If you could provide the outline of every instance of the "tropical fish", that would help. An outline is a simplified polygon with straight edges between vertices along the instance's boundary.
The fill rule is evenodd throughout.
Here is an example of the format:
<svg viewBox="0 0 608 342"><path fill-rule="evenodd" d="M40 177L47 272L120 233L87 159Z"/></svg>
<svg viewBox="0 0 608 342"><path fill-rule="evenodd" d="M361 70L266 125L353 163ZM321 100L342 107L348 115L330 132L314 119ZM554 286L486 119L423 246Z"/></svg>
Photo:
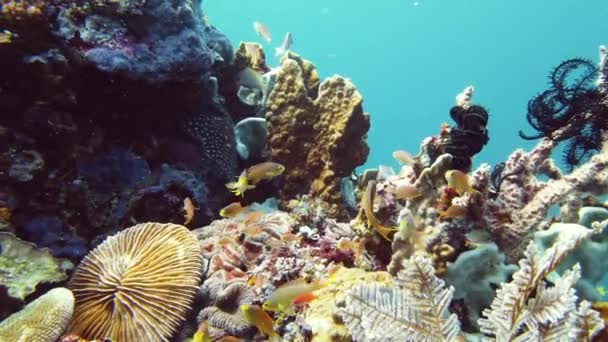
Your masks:
<svg viewBox="0 0 608 342"><path fill-rule="evenodd" d="M309 303L313 300L317 298L317 297L314 293L306 292L308 293L304 293L297 296L292 300L292 304L296 306L301 306Z"/></svg>
<svg viewBox="0 0 608 342"><path fill-rule="evenodd" d="M234 202L229 204L223 208L219 211L219 215L222 217L229 218L234 217L241 213L245 208L242 206L240 202Z"/></svg>
<svg viewBox="0 0 608 342"><path fill-rule="evenodd" d="M290 32L287 32L281 44L281 46L275 48L275 56L279 57L284 55L290 48L293 42L292 40L292 36Z"/></svg>
<svg viewBox="0 0 608 342"><path fill-rule="evenodd" d="M271 36L269 30L266 25L260 22L254 20L253 25L254 29L257 35L264 39L269 45L272 41Z"/></svg>
<svg viewBox="0 0 608 342"><path fill-rule="evenodd" d="M243 341L242 339L234 336L226 336L221 338L216 342L239 342Z"/></svg>
<svg viewBox="0 0 608 342"><path fill-rule="evenodd" d="M263 162L250 167L246 170L247 178L248 182L254 185L258 183L262 180L269 180L283 173L286 168L281 164L273 162Z"/></svg>
<svg viewBox="0 0 608 342"><path fill-rule="evenodd" d="M463 216L466 212L467 208L463 206L454 205L452 205L442 212L441 210L439 217L443 219L445 219Z"/></svg>
<svg viewBox="0 0 608 342"><path fill-rule="evenodd" d="M292 307L294 299L305 294L310 294L321 286L320 282L318 280L311 283L306 282L304 278L300 278L286 283L275 290L263 304L264 310L275 312L280 312L284 314L293 314L293 309Z"/></svg>
<svg viewBox="0 0 608 342"><path fill-rule="evenodd" d="M393 183L392 192L396 199L412 199L422 195L422 192L416 188L415 184L412 184L405 180L401 180Z"/></svg>
<svg viewBox="0 0 608 342"><path fill-rule="evenodd" d="M460 195L464 195L465 193L478 192L469 184L469 177L463 172L459 170L448 170L445 174L445 178L447 182L448 187L452 188Z"/></svg>
<svg viewBox="0 0 608 342"><path fill-rule="evenodd" d="M238 178L236 182L230 182L225 185L227 188L237 196L241 196L244 197L245 190L246 191L255 188L255 185L250 185L248 181L247 174L246 170L244 170Z"/></svg>
<svg viewBox="0 0 608 342"><path fill-rule="evenodd" d="M188 338L184 341L187 342L212 342L212 340L208 332L208 325L207 321L202 321L192 338Z"/></svg>
<svg viewBox="0 0 608 342"><path fill-rule="evenodd" d="M376 182L373 180L369 180L366 189L362 197L361 202L361 207L367 219L368 226L375 230L384 238L391 243L391 240L388 236L389 233L397 230L396 228L392 228L384 227L378 220L374 215L373 210L373 202L376 190Z"/></svg>
<svg viewBox="0 0 608 342"><path fill-rule="evenodd" d="M2 30L4 31L0 31L0 44L7 44L12 42L13 34L11 31L7 30Z"/></svg>
<svg viewBox="0 0 608 342"><path fill-rule="evenodd" d="M244 222L247 226L248 225L252 224L260 220L260 218L265 214L261 211L253 211L255 212L250 212L246 217Z"/></svg>
<svg viewBox="0 0 608 342"><path fill-rule="evenodd" d="M269 337L277 339L278 335L274 330L274 324L273 320L270 315L257 305L247 304L242 304L240 307L242 313L247 322L256 327L260 332L269 336Z"/></svg>
<svg viewBox="0 0 608 342"><path fill-rule="evenodd" d="M195 212L195 208L192 201L189 197L187 197L183 200L184 220L184 225L188 224L193 220Z"/></svg>
<svg viewBox="0 0 608 342"><path fill-rule="evenodd" d="M398 161L403 164L407 165L411 165L415 163L414 157L409 153L405 151L401 150L397 150L392 153L392 156Z"/></svg>
<svg viewBox="0 0 608 342"><path fill-rule="evenodd" d="M252 69L253 68L246 67L239 72L237 76L237 85L245 87L251 89L259 89L262 93L266 92L267 86L263 76L259 73Z"/></svg>

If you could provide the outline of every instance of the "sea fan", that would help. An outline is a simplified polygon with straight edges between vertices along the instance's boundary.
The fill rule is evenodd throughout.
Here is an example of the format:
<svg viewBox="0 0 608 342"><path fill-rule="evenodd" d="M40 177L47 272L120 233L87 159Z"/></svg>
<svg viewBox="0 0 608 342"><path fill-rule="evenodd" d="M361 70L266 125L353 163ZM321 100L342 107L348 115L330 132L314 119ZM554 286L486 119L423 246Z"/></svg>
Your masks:
<svg viewBox="0 0 608 342"><path fill-rule="evenodd" d="M448 313L448 307L454 291L453 287L446 288L444 281L435 276L435 271L430 260L419 256L415 256L405 262L404 269L397 277L397 286L393 287L382 286L377 283L356 286L349 293L345 307L341 310L341 315L345 323L355 340L364 342L385 341L454 341L461 330L456 315Z"/></svg>
<svg viewBox="0 0 608 342"><path fill-rule="evenodd" d="M582 336L593 336L598 330L597 316L584 307L577 314L575 305L576 297L572 288L580 276L580 268L577 264L569 271L553 280L554 286L549 288L543 280L581 241L589 236L594 231L574 225L572 229L565 233L560 234L555 243L540 256L534 244L530 243L525 253L525 259L520 261L520 270L513 275L513 281L502 285L498 291L490 309L485 309L482 314L486 317L479 320L481 332L487 335L494 336L493 340L498 342L509 341L558 341L567 340L567 336L575 331ZM585 319L593 321L594 325L584 326ZM535 297L531 298L534 293Z"/></svg>

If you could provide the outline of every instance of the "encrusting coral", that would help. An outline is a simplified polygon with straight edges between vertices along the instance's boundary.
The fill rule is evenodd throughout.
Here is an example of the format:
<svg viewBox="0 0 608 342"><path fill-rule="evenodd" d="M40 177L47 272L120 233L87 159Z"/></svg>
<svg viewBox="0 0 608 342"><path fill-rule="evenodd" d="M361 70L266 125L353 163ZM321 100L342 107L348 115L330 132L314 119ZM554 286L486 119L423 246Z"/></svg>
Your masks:
<svg viewBox="0 0 608 342"><path fill-rule="evenodd" d="M194 235L185 227L172 224L146 223L128 228L110 237L84 258L76 270L69 284L76 299L74 318L67 332L91 339L105 337L118 341L165 341L176 331L193 301L201 276L202 260L198 243Z"/></svg>
<svg viewBox="0 0 608 342"><path fill-rule="evenodd" d="M285 185L279 190L279 198L285 201L295 197L299 194L308 194L319 197L331 205L330 216L344 216L342 196L340 190L341 179L350 175L355 168L366 160L369 149L364 139L369 127L369 117L362 110L362 97L350 81L339 76L334 76L321 83L317 89L316 73L309 64L289 53L281 59L281 66L276 75L276 80L267 102L265 115L268 122L268 140L267 149L270 160L280 163L285 166Z"/></svg>
<svg viewBox="0 0 608 342"><path fill-rule="evenodd" d="M25 342L29 341L44 342L55 342L64 331L71 320L74 308L74 298L72 294L68 289L59 287L51 290L30 303L24 308L6 319L0 323L0 341L6 341Z"/></svg>
<svg viewBox="0 0 608 342"><path fill-rule="evenodd" d="M23 300L28 295L34 292L39 283L45 283L58 282L67 279L66 271L72 268L73 264L69 261L64 259L56 259L45 249L39 250L35 245L22 240L8 232L0 232L0 284L6 287L9 296Z"/></svg>

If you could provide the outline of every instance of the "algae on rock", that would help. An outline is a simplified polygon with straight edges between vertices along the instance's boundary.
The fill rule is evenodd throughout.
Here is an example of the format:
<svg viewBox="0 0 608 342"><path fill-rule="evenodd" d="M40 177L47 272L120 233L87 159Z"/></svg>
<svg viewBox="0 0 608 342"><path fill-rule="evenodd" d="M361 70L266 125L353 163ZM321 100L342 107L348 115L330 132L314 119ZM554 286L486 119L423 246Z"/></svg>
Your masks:
<svg viewBox="0 0 608 342"><path fill-rule="evenodd" d="M36 287L39 283L48 283L62 281L67 279L66 271L72 268L73 264L67 260L53 258L51 254L46 250L37 248L34 244L21 240L12 234L7 232L0 232L0 284L6 287L10 296L22 300L27 296L35 291Z"/></svg>

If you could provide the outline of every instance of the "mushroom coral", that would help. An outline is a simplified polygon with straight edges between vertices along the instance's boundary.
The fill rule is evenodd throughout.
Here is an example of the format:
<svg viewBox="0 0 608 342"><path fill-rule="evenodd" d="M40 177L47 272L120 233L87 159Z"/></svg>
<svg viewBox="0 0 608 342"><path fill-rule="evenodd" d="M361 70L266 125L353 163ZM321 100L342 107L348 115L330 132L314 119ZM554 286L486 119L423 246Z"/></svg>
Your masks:
<svg viewBox="0 0 608 342"><path fill-rule="evenodd" d="M180 325L190 307L198 288L202 267L202 259L197 239L187 228L176 224L143 223L126 229L110 237L85 257L76 270L69 284L76 301L73 321L68 329L69 332L90 339L105 337L117 341L167 341Z"/></svg>

